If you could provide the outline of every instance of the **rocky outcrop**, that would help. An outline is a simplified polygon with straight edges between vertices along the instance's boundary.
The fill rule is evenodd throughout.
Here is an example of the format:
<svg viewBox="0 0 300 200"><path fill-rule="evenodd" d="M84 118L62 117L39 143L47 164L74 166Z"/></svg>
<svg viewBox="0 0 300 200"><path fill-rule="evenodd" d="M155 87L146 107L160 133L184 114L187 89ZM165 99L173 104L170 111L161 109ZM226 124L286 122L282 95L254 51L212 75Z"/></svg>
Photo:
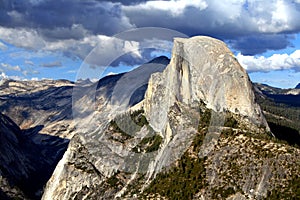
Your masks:
<svg viewBox="0 0 300 200"><path fill-rule="evenodd" d="M107 90L103 81L109 81L108 77L100 81L97 87L96 101L90 107L86 104L93 95L93 91L88 91L88 95L79 95L74 105L78 110L78 115L81 122L80 130L72 141L64 157L58 165L46 188L43 199L75 199L79 196L86 199L94 198L97 193L96 199L112 199L122 197L135 198L142 194L156 176L173 165L189 149L200 130L199 123L204 120L209 120L205 127L209 129L206 139L202 142L208 146L204 157L211 155L214 151L214 146L226 123L231 125L241 132L251 131L261 134L269 130L260 108L255 102L251 84L245 71L238 63L230 51L223 42L212 38L204 37L196 37L188 39L175 38L171 63L165 68L160 66L157 70L150 70L148 65L123 75L113 76L117 80L110 83L111 87ZM133 100L134 104L131 104L132 95L144 86L148 85L144 99ZM147 82L139 81L139 76L146 77ZM213 111L206 118L205 112L210 109ZM85 109L97 107L95 111ZM203 155L198 151L194 156ZM155 66L153 61L150 66ZM227 119L227 115L233 116Z"/></svg>
<svg viewBox="0 0 300 200"><path fill-rule="evenodd" d="M155 74L151 77L145 99L145 110L150 120L150 124L156 129L161 131L165 126L167 118L165 117L168 109L176 100L187 105L191 105L196 104L202 101L210 108L218 112L230 111L230 112L244 116L252 123L268 127L266 122L257 103L255 103L251 84L247 74L230 51L223 42L209 37L194 37L189 39L175 38L174 43L173 52L171 62L165 71L161 74Z"/></svg>

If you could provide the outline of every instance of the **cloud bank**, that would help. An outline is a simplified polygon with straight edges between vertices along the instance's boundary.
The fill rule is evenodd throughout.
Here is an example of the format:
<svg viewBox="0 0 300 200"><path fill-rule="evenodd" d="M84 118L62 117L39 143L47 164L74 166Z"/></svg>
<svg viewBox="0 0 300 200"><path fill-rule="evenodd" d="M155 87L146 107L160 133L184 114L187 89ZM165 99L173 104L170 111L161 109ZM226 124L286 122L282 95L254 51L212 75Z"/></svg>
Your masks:
<svg viewBox="0 0 300 200"><path fill-rule="evenodd" d="M9 0L2 0L0 12L0 40L18 47L39 51L45 51L62 52L65 56L77 59L84 59L95 46L106 42L113 35L132 28L149 27L162 27L175 30L191 36L196 35L206 35L218 38L227 42L231 48L241 53L240 58L244 55L243 60L252 58L252 63L256 66L250 66L250 60L245 65L250 71L255 69L262 70L277 68L287 68L286 62L281 60L280 64L285 64L276 68L274 62L268 61L276 58L265 58L265 64L257 64L259 59L254 56L270 50L279 50L291 46L291 41L300 30L300 0L272 0L268 1L254 0L190 0L150 1L136 0L132 1L68 0L51 1L47 0L31 0L27 1ZM152 51L148 48L147 52L138 50L128 57L124 56L125 60L129 61L132 57L146 56L150 57ZM113 41L112 45L118 46L120 52L124 51L125 43ZM132 48L143 48L142 42L137 42ZM5 51L6 45L0 41L0 50ZM280 59L286 59L283 55ZM268 62L272 67L267 66ZM297 64L297 60L292 64Z"/></svg>
<svg viewBox="0 0 300 200"><path fill-rule="evenodd" d="M276 70L292 70L296 72L300 72L300 50L297 50L292 53L288 55L289 54L275 54L269 57L259 56L260 57L252 56L245 56L239 53L237 56L237 58L241 65L249 72L265 71L266 72Z"/></svg>

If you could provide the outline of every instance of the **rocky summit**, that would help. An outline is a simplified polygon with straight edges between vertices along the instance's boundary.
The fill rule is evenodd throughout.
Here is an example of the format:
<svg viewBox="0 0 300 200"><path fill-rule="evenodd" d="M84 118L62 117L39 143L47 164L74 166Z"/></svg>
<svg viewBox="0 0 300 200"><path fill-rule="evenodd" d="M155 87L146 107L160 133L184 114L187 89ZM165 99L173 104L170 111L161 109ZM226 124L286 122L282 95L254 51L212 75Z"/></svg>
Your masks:
<svg viewBox="0 0 300 200"><path fill-rule="evenodd" d="M43 135L54 135L60 138L69 138L70 142L66 151L53 172L44 189L34 192L41 192L43 200L96 199L295 199L299 198L300 170L300 149L277 139L270 128L260 107L255 100L267 98L262 87L253 86L246 72L240 65L232 53L223 42L209 37L198 36L187 39L175 37L171 59L159 57L129 72L105 77L97 83L73 83L59 80L60 85L49 83L39 83L45 88L40 90L29 82L24 83L8 81L1 84L5 92L0 95L0 106L6 115L10 116L22 128L5 128L3 132L10 129L25 135L28 140L38 145L46 145L39 138ZM33 197L22 193L27 190L16 184L9 184L7 178L19 175L9 175L4 169L8 168L8 157L1 160L0 174L2 178L0 194L5 197L9 191L14 191L15 197ZM11 154L23 155L23 148L17 152L9 152L12 142L19 149L14 136L4 135L8 145L1 147L1 151L7 151ZM8 99L20 102L14 105L25 114L14 117L14 110ZM32 133L25 130L42 125L46 125ZM37 114L46 115L38 120L33 117ZM28 92L27 87L33 87L35 92ZM35 105L30 104L30 97L34 98ZM28 160L27 154L20 164ZM20 173L17 168L11 172ZM50 144L62 144L58 141ZM22 108L22 102L27 103ZM30 110L36 114L30 114Z"/></svg>
<svg viewBox="0 0 300 200"><path fill-rule="evenodd" d="M277 191L282 190L284 195L288 195L292 190L287 189L298 179L293 174L299 173L299 150L286 144L277 144L257 103L247 74L223 42L209 37L194 37L189 39L175 38L171 61L163 71L153 72L147 83L139 84L132 88L128 87L134 83L136 74L141 74L139 69L120 76L109 91L103 89L101 84L97 86L97 91L105 91L106 97L97 94L94 104L96 109L83 116L82 123L87 123L81 127L71 140L67 151L55 170L45 189L43 199L182 199L260 199L278 195ZM144 97L136 100L134 104L128 104L137 88ZM77 106L82 105L79 96Z"/></svg>

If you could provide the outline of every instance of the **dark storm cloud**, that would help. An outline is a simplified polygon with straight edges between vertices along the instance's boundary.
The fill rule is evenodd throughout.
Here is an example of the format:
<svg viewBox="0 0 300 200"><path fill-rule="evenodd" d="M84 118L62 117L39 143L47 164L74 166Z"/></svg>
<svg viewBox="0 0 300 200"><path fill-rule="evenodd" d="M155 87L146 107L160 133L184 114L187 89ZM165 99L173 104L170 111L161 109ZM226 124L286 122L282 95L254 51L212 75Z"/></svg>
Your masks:
<svg viewBox="0 0 300 200"><path fill-rule="evenodd" d="M222 1L214 0L195 0L191 1L181 0L162 1L126 0L105 1L99 0L31 0L26 1L16 0L0 0L0 39L16 46L39 50L59 51L68 56L82 59L104 38L98 36L111 36L117 33L136 27L160 27L173 29L191 36L196 35L206 35L227 41L236 50L248 55L252 55L262 53L268 50L278 50L289 46L292 35L300 32L300 5L299 1L289 0L272 0L268 1L254 0L226 0Z"/></svg>
<svg viewBox="0 0 300 200"><path fill-rule="evenodd" d="M293 37L288 35L282 34L277 34L267 35L269 34L264 35L260 34L262 35L253 35L242 37L237 38L236 40L232 40L228 41L229 44L232 48L237 49L244 55L253 55L263 53L267 51L268 50L280 50L292 45L290 41Z"/></svg>
<svg viewBox="0 0 300 200"><path fill-rule="evenodd" d="M123 10L132 23L139 27L146 26L155 26L166 27L177 30L191 36L194 35L205 35L215 37L225 41L229 41L236 50L246 54L257 54L265 52L268 50L276 50L285 48L289 46L292 35L300 32L300 24L295 22L300 18L300 4L294 1L290 0L283 1L279 0L273 0L266 2L255 0L248 1L242 0L223 1L211 0L206 2L206 6L187 6L183 9L179 10L170 6L170 9L163 9L157 2L149 2L137 5L125 6ZM205 1L198 0L199 5Z"/></svg>
<svg viewBox="0 0 300 200"><path fill-rule="evenodd" d="M2 8L0 11L0 25L5 27L16 28L30 28L37 29L47 37L58 39L73 38L77 39L83 37L83 30L79 31L73 30L73 25L79 25L88 32L92 34L100 34L109 35L132 27L125 16L122 15L121 4L114 4L110 2L102 1L86 1L74 0L36 1L38 2L30 1L2 0Z"/></svg>
<svg viewBox="0 0 300 200"><path fill-rule="evenodd" d="M124 5L132 5L142 3L148 1L146 0L112 0L114 1L109 1L115 3L120 3ZM102 1L104 0L100 0L98 1Z"/></svg>

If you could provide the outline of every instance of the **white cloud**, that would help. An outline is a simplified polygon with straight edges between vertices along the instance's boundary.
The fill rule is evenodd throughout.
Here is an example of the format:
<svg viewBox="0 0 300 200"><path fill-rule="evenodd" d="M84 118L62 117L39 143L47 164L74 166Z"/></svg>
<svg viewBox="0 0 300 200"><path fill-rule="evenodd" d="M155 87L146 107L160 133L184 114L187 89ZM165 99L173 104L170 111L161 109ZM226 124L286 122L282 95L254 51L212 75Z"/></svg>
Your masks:
<svg viewBox="0 0 300 200"><path fill-rule="evenodd" d="M291 0L272 0L268 1L256 0L225 0L223 1L215 0L206 1L206 5L205 9L195 9L194 7L190 9L181 9L180 15L176 15L177 11L172 13L169 9L173 9L172 6L166 6L166 8L162 8L158 6L152 6L152 4L156 5L163 4L170 4L170 0L156 3L152 1L128 6L123 6L124 12L131 22L138 27L145 26L156 26L165 27L177 30L190 35L201 34L217 37L225 40L229 39L235 41L242 37L247 37L272 38L276 35L286 36L285 41L290 41L287 35L291 35L300 31L300 23L298 23L300 16L300 7ZM260 44L260 46L257 53L265 52L268 49L278 49L276 44L265 43ZM280 42L280 44L289 44L289 42Z"/></svg>
<svg viewBox="0 0 300 200"><path fill-rule="evenodd" d="M32 75L35 74L39 74L39 71L35 70L28 68L30 69L23 70L22 73L24 76Z"/></svg>
<svg viewBox="0 0 300 200"><path fill-rule="evenodd" d="M45 67L49 68L54 67L61 67L62 66L62 62L60 61L54 61L52 62L40 64L41 67Z"/></svg>
<svg viewBox="0 0 300 200"><path fill-rule="evenodd" d="M223 1L215 0L210 0L208 3L208 8L212 18L222 24L228 20L234 21L235 20L240 20L242 16L245 13L242 13L244 8L245 7L243 7L246 2L246 0L221 0Z"/></svg>
<svg viewBox="0 0 300 200"><path fill-rule="evenodd" d="M35 65L33 61L29 60L25 60L24 63L27 65L34 66Z"/></svg>
<svg viewBox="0 0 300 200"><path fill-rule="evenodd" d="M187 7L194 7L200 10L207 8L207 5L206 1L202 0L179 0L163 1L160 0L156 1L147 1L147 2L135 5L125 6L123 7L125 11L129 11L138 9L141 10L147 11L155 9L156 10L166 11L171 13L171 15L176 16L182 15L184 11Z"/></svg>
<svg viewBox="0 0 300 200"><path fill-rule="evenodd" d="M69 70L65 73L69 74L73 74L77 73L78 70Z"/></svg>
<svg viewBox="0 0 300 200"><path fill-rule="evenodd" d="M285 54L275 54L269 57L259 56L260 57L252 56L245 56L239 53L236 57L240 63L248 72L265 71L265 72L275 70L282 70L289 69L297 71L300 71L300 50L297 50L290 54L291 55Z"/></svg>
<svg viewBox="0 0 300 200"><path fill-rule="evenodd" d="M19 73L17 74L23 74L25 76L35 74L39 74L39 71L36 70L31 68L32 67L28 67L25 69L20 69L22 68L18 65L13 66L13 65L6 63L0 63L0 72L2 72L2 76L3 75L9 71L14 71ZM25 77L15 76L6 76L6 78L14 79L16 80L20 80L24 78Z"/></svg>
<svg viewBox="0 0 300 200"><path fill-rule="evenodd" d="M19 28L21 29L11 28L5 28L0 26L0 39L1 39L7 42L16 46L31 49L40 49L44 47L46 42L44 40L38 33L36 30L31 29Z"/></svg>
<svg viewBox="0 0 300 200"><path fill-rule="evenodd" d="M0 77L0 79L8 79L8 76L3 72L1 72Z"/></svg>
<svg viewBox="0 0 300 200"><path fill-rule="evenodd" d="M118 74L114 72L109 72L109 74L108 72L106 76L114 75Z"/></svg>
<svg viewBox="0 0 300 200"><path fill-rule="evenodd" d="M289 0L274 0L266 1L256 0L248 1L248 12L250 16L252 21L256 26L258 32L265 33L278 33L286 31L299 31L300 27L298 21L300 15L299 6L295 5L293 1Z"/></svg>
<svg viewBox="0 0 300 200"><path fill-rule="evenodd" d="M47 12L54 11L60 11L59 7L49 7L49 11L26 13L31 16L33 21L27 22L28 18L20 18L21 13L25 15L22 11L8 11L11 18L18 28L8 28L14 25L0 26L0 39L15 46L35 50L34 58L42 51L61 52L65 55L75 59L77 58L84 59L97 44L102 45L107 42L110 36L120 31L130 29L128 28L151 26L168 28L183 32L190 35L201 34L209 35L226 40L231 40L236 42L235 49L247 55L247 49L252 50L249 54L255 54L262 53L270 49L276 50L284 48L290 45L290 38L287 33L296 33L300 31L300 23L298 23L300 16L300 0L272 0L268 1L254 0L222 0L224 1L212 0L208 1L202 0L177 0L165 1L161 0L153 1L137 1L133 4L129 3L125 5L115 1L111 2L107 1L104 2L92 1L88 4L69 1L65 1L65 5L70 5L70 10L66 13L60 13L62 18L50 16L46 18L41 19L34 16L38 13L47 16ZM105 44L109 48L115 48L113 53L119 55L132 49L132 55L136 58L140 58L144 56L143 52L138 49L144 48L141 42L129 42L123 43L112 39L111 46ZM31 4L43 6L45 2L38 0L32 0ZM75 15L80 10L88 9L92 9L92 13L79 13L79 16ZM282 36L275 42L269 42L275 36ZM0 49L4 49L5 45L0 42ZM19 20L25 21L21 25L16 22ZM54 4L54 2L48 2L48 6ZM162 45L159 41L155 41L157 45ZM106 17L102 19L102 11ZM258 38L259 42L254 42ZM73 21L70 16L74 17ZM250 41L248 37L252 37Z"/></svg>
<svg viewBox="0 0 300 200"><path fill-rule="evenodd" d="M13 66L7 63L1 63L0 66L0 70L5 71L21 71L21 69L19 65Z"/></svg>
<svg viewBox="0 0 300 200"><path fill-rule="evenodd" d="M153 1L138 1L133 4L122 5L122 2L111 2L107 1L103 2L91 1L91 4L85 4L77 2L65 1L66 5L70 4L70 9L67 13L60 13L62 18L49 16L49 18L41 19L35 16L40 10L36 10L37 13L29 13L33 20L27 23L27 18L20 19L21 11L8 11L10 16L18 26L23 28L9 28L15 25L0 26L0 39L16 46L35 50L56 51L62 52L69 56L84 59L93 48L102 41L105 35L112 35L120 31L130 29L128 28L151 26L168 28L183 32L190 35L203 34L214 36L223 39L229 39L237 41L241 36L250 36L257 37L261 36L272 37L278 33L284 35L288 32L293 33L300 31L300 23L298 23L300 16L299 0L272 0L268 1L254 0L226 0L222 1L214 0L207 1L203 0L177 0L165 1L161 0ZM98 18L97 19L90 14L80 12L79 16L73 14L86 7L92 10ZM254 53L259 53L268 49L274 49L274 46L267 42ZM46 2L33 0L32 4L41 6ZM49 7L50 11L55 11L61 8ZM68 18L69 14L74 18L76 23ZM19 20L24 20L21 26L16 22ZM101 11L106 17L102 19ZM109 32L105 31L114 26ZM43 11L42 16L48 13ZM58 19L64 19L64 14L66 18L61 21ZM54 4L50 2L48 6ZM284 40L289 41L288 37ZM283 43L287 45L288 41Z"/></svg>
<svg viewBox="0 0 300 200"><path fill-rule="evenodd" d="M27 52L16 52L9 55L16 58L21 57L27 59L23 62L27 65L34 65L34 63L28 59L35 57L43 57L48 52L61 52L66 55L70 57L79 58L86 61L87 63L97 65L102 65L106 66L111 63L115 59L127 53L136 58L142 59L139 42L135 41L129 41L108 36L102 35L87 35L83 38L78 40L74 39L67 39L53 40L49 41L37 34L37 31L30 29L16 29L6 28L0 27L0 38L16 46L20 46L26 48L39 50L33 53ZM55 62L42 64L39 66L47 67L62 66L62 62ZM86 57L90 54L93 49L93 54L97 53L97 56L89 56L87 60ZM165 44L161 43L156 45L157 47Z"/></svg>
<svg viewBox="0 0 300 200"><path fill-rule="evenodd" d="M23 78L18 76L9 76L7 75L3 72L1 72L0 77L0 83L1 85L1 80L6 79L21 80L23 80Z"/></svg>
<svg viewBox="0 0 300 200"><path fill-rule="evenodd" d="M31 80L36 81L40 80L39 79L38 77L32 77Z"/></svg>
<svg viewBox="0 0 300 200"><path fill-rule="evenodd" d="M0 41L0 50L4 51L8 48L7 47L5 44Z"/></svg>
<svg viewBox="0 0 300 200"><path fill-rule="evenodd" d="M123 59L124 63L131 61L134 61L134 57L136 59L141 59L142 56L140 52L140 46L139 42L123 40L118 38L110 37L99 35L97 38L97 42L98 42L95 48L84 58L84 62L92 66L108 66L110 65L120 57L123 56L129 56L127 60Z"/></svg>
<svg viewBox="0 0 300 200"><path fill-rule="evenodd" d="M15 46L21 47L29 49L33 49L38 50L34 55L27 52L27 56L25 51L22 55L18 55L18 53L9 55L12 57L19 57L21 56L27 59L34 57L42 57L45 55L40 51L49 51L56 52L56 51L65 53L70 56L78 57L79 58L84 59L97 44L107 41L111 37L99 35L88 35L83 38L78 40L72 39L64 39L48 41L38 34L37 30L29 29L20 29L6 28L0 27L0 39L1 39ZM33 64L29 61L25 61L25 64ZM128 44L125 48L129 48Z"/></svg>

